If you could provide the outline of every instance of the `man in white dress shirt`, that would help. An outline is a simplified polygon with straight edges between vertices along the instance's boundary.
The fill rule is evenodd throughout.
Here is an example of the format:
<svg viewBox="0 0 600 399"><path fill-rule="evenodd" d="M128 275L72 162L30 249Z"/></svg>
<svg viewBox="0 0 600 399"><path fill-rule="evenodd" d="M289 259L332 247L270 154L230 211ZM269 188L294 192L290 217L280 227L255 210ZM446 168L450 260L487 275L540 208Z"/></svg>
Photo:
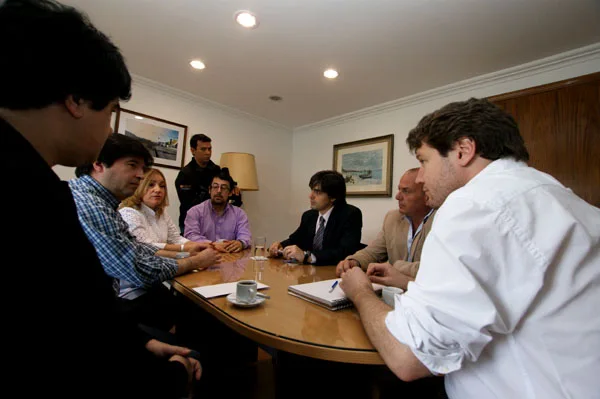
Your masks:
<svg viewBox="0 0 600 399"><path fill-rule="evenodd" d="M585 202L550 176L527 166L529 156L514 119L486 100L472 99L462 102L452 103L424 117L410 133L407 142L421 164L418 180L423 182L431 207L439 208L431 231L425 242L419 273L406 294L397 297L394 311L373 294L369 280L360 268L353 268L344 274L341 286L357 307L367 333L390 369L402 380L412 380L431 375L446 375L446 390L449 398L600 398L600 319L596 310L600 302L600 210Z"/></svg>

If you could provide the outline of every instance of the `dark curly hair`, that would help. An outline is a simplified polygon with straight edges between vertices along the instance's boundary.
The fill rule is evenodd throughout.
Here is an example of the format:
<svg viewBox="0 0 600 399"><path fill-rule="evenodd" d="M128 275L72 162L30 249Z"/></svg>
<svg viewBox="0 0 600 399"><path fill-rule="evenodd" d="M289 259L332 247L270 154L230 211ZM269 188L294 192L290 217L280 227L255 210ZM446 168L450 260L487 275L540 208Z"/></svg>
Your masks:
<svg viewBox="0 0 600 399"><path fill-rule="evenodd" d="M445 158L459 139L466 137L472 139L476 144L477 154L486 159L493 160L510 157L518 161L529 161L529 155L514 118L487 100L472 98L466 101L451 103L423 117L416 127L411 130L406 141L409 148L413 153L425 143L439 152Z"/></svg>

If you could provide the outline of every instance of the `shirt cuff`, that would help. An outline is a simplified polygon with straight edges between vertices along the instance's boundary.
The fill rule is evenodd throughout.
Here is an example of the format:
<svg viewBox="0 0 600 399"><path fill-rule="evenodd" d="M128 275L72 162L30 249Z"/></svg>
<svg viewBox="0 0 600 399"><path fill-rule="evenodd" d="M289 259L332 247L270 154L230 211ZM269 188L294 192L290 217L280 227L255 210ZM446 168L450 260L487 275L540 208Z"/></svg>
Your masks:
<svg viewBox="0 0 600 399"><path fill-rule="evenodd" d="M460 347L457 343L455 348L448 349L443 347L441 343L433 337L426 334L426 331L416 318L412 317L409 311L406 311L402 306L401 299L396 298L395 309L387 314L385 321L387 330L401 343L409 347L417 359L431 372L436 375L444 375L461 369L464 356Z"/></svg>
<svg viewBox="0 0 600 399"><path fill-rule="evenodd" d="M170 274L168 277L168 279L172 279L177 275L178 267L178 263L176 259L168 258L164 258L168 265Z"/></svg>
<svg viewBox="0 0 600 399"><path fill-rule="evenodd" d="M317 260L317 259L315 255L311 253L310 259L309 263L311 264L315 264Z"/></svg>
<svg viewBox="0 0 600 399"><path fill-rule="evenodd" d="M347 257L346 256L346 260L352 260L358 263L359 267L363 268L362 267L362 265L360 261L356 258L351 255Z"/></svg>

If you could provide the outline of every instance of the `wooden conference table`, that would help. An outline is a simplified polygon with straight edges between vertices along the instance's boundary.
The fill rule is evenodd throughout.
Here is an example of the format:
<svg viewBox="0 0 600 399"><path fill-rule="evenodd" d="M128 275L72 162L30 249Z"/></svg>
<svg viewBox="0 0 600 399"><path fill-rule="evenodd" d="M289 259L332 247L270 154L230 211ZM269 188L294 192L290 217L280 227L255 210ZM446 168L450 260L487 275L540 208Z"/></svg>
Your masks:
<svg viewBox="0 0 600 399"><path fill-rule="evenodd" d="M383 365L383 361L369 340L363 328L357 312L354 308L331 311L288 294L287 286L335 278L335 266L315 266L284 263L282 259L270 259L266 261L255 261L250 258L250 251L246 250L237 254L225 254L220 265L204 270L177 277L173 282L174 289L198 305L235 331L258 343L286 352L323 360L356 364ZM206 299L195 292L194 288L203 286L235 281L250 279L265 283L270 288L260 291L272 297L259 306L251 308L239 308L228 302L224 296L210 299Z"/></svg>

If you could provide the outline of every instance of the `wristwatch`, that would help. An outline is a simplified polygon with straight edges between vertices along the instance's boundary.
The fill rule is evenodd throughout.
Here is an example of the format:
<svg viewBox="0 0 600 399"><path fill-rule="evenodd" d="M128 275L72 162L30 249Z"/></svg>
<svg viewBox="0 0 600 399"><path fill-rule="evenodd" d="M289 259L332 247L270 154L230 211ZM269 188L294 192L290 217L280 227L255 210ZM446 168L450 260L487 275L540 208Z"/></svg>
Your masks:
<svg viewBox="0 0 600 399"><path fill-rule="evenodd" d="M304 254L303 263L306 264L307 264L309 259L311 258L311 252L307 250L303 252L305 253Z"/></svg>

